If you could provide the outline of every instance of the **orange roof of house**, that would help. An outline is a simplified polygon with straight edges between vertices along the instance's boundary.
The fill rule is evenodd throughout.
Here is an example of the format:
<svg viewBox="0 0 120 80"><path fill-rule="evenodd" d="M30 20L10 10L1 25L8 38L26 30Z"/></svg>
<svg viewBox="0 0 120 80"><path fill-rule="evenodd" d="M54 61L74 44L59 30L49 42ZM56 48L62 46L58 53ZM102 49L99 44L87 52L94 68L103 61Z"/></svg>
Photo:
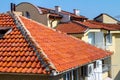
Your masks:
<svg viewBox="0 0 120 80"><path fill-rule="evenodd" d="M16 26L16 23L15 25L14 21L10 15L6 14L0 14L0 27L11 27L12 29L12 31L8 34L3 37L5 38L1 38L0 41L0 72L7 73L31 73L44 74L42 73L46 74L46 73L45 69L42 68L40 62L37 57L35 52L34 51L32 47L30 47L30 46L21 33Z"/></svg>
<svg viewBox="0 0 120 80"><path fill-rule="evenodd" d="M40 7L38 7L42 12L44 14L50 13L49 17L51 18L55 18L53 17L57 18L61 18L63 17L58 14L56 13L51 13L50 10L54 11L51 9Z"/></svg>
<svg viewBox="0 0 120 80"><path fill-rule="evenodd" d="M70 33L74 33L72 34L77 33L83 33L87 30L85 29L101 29L113 31L117 31L120 30L120 25L118 24L107 24L99 22L94 21L92 20L88 20L84 22L78 21L72 20L74 21L63 23L58 24L58 27L57 25L56 29L69 34Z"/></svg>
<svg viewBox="0 0 120 80"><path fill-rule="evenodd" d="M39 6L40 10L44 13L43 14L49 13L53 16L58 16L56 17L60 16L61 17L59 14L55 13L55 10L46 8L40 7ZM64 14L69 15L72 17L70 18L79 19L88 19L84 16L80 16L82 15L78 16L70 12L64 11L62 10L60 13ZM54 14L53 15L53 13L54 13Z"/></svg>
<svg viewBox="0 0 120 80"><path fill-rule="evenodd" d="M87 29L87 27L82 26L73 22L66 22L68 23L63 23L59 24L56 28L56 30L60 30L61 31L69 34L72 33L76 34L77 33L84 33Z"/></svg>
<svg viewBox="0 0 120 80"><path fill-rule="evenodd" d="M88 27L88 28L95 29L102 29L114 31L115 30L120 30L120 25L116 24L108 24L104 23L91 20L88 20L84 22L76 21L76 22L84 25Z"/></svg>
<svg viewBox="0 0 120 80"><path fill-rule="evenodd" d="M89 20L89 23L102 26L104 27L102 28L113 31L116 30L120 30L120 25L118 24L108 24L104 23L91 20Z"/></svg>
<svg viewBox="0 0 120 80"><path fill-rule="evenodd" d="M80 19L81 18L86 20L87 18L85 16L81 16L80 14L80 16L76 15L73 13L65 11L62 10L61 12L62 14L66 14L71 16L71 18L79 18Z"/></svg>
<svg viewBox="0 0 120 80"><path fill-rule="evenodd" d="M98 59L102 59L103 58L111 55L112 53L105 51L99 48L97 48L91 45L86 43L83 41L67 35L66 34L62 34L41 24L34 21L28 19L24 17L20 16L20 18L28 31L30 32L30 34L35 40L40 47L40 48L43 52L43 53L47 55L47 57L51 63L55 66L56 70L56 71L61 72L83 65Z"/></svg>
<svg viewBox="0 0 120 80"><path fill-rule="evenodd" d="M14 20L13 20L11 16L7 14L0 14L0 27L11 27L12 29L12 31L8 34L3 36L5 37L1 38L0 39L0 72L3 73L24 73L43 74L49 74L49 73L46 67L48 66L50 69L54 69L58 72L62 72L76 67L79 66L86 64L95 60L104 58L111 55L113 53L111 53L95 47L82 41L72 37L65 34L62 34L34 21L33 21L21 16L19 17L14 16ZM13 23L15 19L17 21L15 22L19 22L23 25ZM43 65L43 62L47 64L48 65ZM24 30L26 30L27 31L23 33ZM51 63L54 66L50 66ZM52 67L55 66L55 68ZM36 46L36 50L35 48Z"/></svg>

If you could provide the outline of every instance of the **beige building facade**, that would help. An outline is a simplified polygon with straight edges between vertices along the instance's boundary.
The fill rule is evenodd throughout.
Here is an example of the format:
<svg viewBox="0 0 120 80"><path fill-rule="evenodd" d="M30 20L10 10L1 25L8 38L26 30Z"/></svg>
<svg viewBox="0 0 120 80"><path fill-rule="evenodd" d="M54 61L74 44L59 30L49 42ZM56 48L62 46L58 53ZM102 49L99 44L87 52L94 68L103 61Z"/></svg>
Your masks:
<svg viewBox="0 0 120 80"><path fill-rule="evenodd" d="M112 58L111 62L112 66L111 64L111 74L112 72L111 77L115 80L119 80L120 78L120 60L119 62L120 54L120 30L116 31L110 31L110 32L112 35L112 45L109 45L109 50L115 53L114 54L113 56L112 54L111 60ZM111 16L107 14L101 14L95 18L93 19L104 23L111 24L118 24L119 26L118 22L119 24L119 21Z"/></svg>
<svg viewBox="0 0 120 80"><path fill-rule="evenodd" d="M119 21L111 16L105 13L103 13L98 16L93 19L104 23L113 24L117 24Z"/></svg>
<svg viewBox="0 0 120 80"><path fill-rule="evenodd" d="M26 2L22 2L24 3L21 3L15 6L15 10L19 12L22 12L22 15L26 17L36 21L45 25L49 27L53 27L52 28L56 27L59 22L61 18L62 17L57 17L48 13L43 13L41 9L38 7L32 4Z"/></svg>

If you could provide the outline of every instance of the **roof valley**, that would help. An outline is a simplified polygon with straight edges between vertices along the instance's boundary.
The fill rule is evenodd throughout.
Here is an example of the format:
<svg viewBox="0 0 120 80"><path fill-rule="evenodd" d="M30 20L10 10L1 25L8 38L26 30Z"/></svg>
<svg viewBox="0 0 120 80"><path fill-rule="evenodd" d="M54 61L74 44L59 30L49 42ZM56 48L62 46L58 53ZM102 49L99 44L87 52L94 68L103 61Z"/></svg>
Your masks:
<svg viewBox="0 0 120 80"><path fill-rule="evenodd" d="M33 37L32 37L30 33L25 27L24 23L22 23L21 19L19 17L16 13L12 12L14 13L10 13L10 14L13 18L15 21L16 26L21 32L24 37L29 44L34 50L43 68L45 68L47 72L48 72L52 71L50 72L54 71L52 72L56 71L56 69L53 63L50 62L48 57L47 56L40 48L40 47ZM53 74L55 73L50 73Z"/></svg>

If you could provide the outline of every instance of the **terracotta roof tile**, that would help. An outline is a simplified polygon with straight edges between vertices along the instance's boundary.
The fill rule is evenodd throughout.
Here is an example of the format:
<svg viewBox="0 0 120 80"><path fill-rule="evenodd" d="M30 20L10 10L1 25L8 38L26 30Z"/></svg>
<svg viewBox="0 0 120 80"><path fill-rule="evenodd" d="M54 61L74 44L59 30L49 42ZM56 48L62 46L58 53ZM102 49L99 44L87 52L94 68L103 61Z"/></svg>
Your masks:
<svg viewBox="0 0 120 80"><path fill-rule="evenodd" d="M38 69L36 68L35 67L32 71L32 73L37 73Z"/></svg>
<svg viewBox="0 0 120 80"><path fill-rule="evenodd" d="M9 67L5 67L7 68L6 71L7 72L13 72L11 71L15 68Z"/></svg>
<svg viewBox="0 0 120 80"><path fill-rule="evenodd" d="M55 66L57 70L57 71L61 72L75 67L78 66L88 63L92 61L106 57L111 55L112 53L105 51L101 49L95 47L91 45L86 43L81 40L74 38L65 34L62 34L58 32L46 27L43 25L28 19L21 16L20 17L20 18L29 32L30 32L30 34L36 41L40 47L47 56L48 58L50 58L45 60L50 60L50 62L52 62ZM41 73L42 70L40 69L39 68L38 73ZM28 71L30 72L33 70L31 69ZM45 73L43 69L43 73L47 74L46 73L46 71ZM39 64L35 64L39 66L41 65ZM34 28L30 28L32 27L34 26ZM92 49L94 50L91 50Z"/></svg>
<svg viewBox="0 0 120 80"><path fill-rule="evenodd" d="M15 68L10 71L12 72L16 72L16 71L18 68L16 66Z"/></svg>
<svg viewBox="0 0 120 80"><path fill-rule="evenodd" d="M36 62L32 62L34 63L30 66L33 68L35 68L35 67L37 63Z"/></svg>
<svg viewBox="0 0 120 80"><path fill-rule="evenodd" d="M32 72L32 68L27 68L29 69L25 72L30 73Z"/></svg>

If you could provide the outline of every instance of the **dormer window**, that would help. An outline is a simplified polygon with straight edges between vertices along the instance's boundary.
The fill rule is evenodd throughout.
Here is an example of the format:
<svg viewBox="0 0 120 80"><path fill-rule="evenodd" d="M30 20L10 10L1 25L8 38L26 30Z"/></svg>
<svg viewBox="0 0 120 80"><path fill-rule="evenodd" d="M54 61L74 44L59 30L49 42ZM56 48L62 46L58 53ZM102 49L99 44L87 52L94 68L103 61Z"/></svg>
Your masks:
<svg viewBox="0 0 120 80"><path fill-rule="evenodd" d="M5 37L3 36L9 34L12 30L12 28L10 27L0 27L0 38L1 38Z"/></svg>
<svg viewBox="0 0 120 80"><path fill-rule="evenodd" d="M25 14L26 17L29 18L30 18L30 13L26 11Z"/></svg>

